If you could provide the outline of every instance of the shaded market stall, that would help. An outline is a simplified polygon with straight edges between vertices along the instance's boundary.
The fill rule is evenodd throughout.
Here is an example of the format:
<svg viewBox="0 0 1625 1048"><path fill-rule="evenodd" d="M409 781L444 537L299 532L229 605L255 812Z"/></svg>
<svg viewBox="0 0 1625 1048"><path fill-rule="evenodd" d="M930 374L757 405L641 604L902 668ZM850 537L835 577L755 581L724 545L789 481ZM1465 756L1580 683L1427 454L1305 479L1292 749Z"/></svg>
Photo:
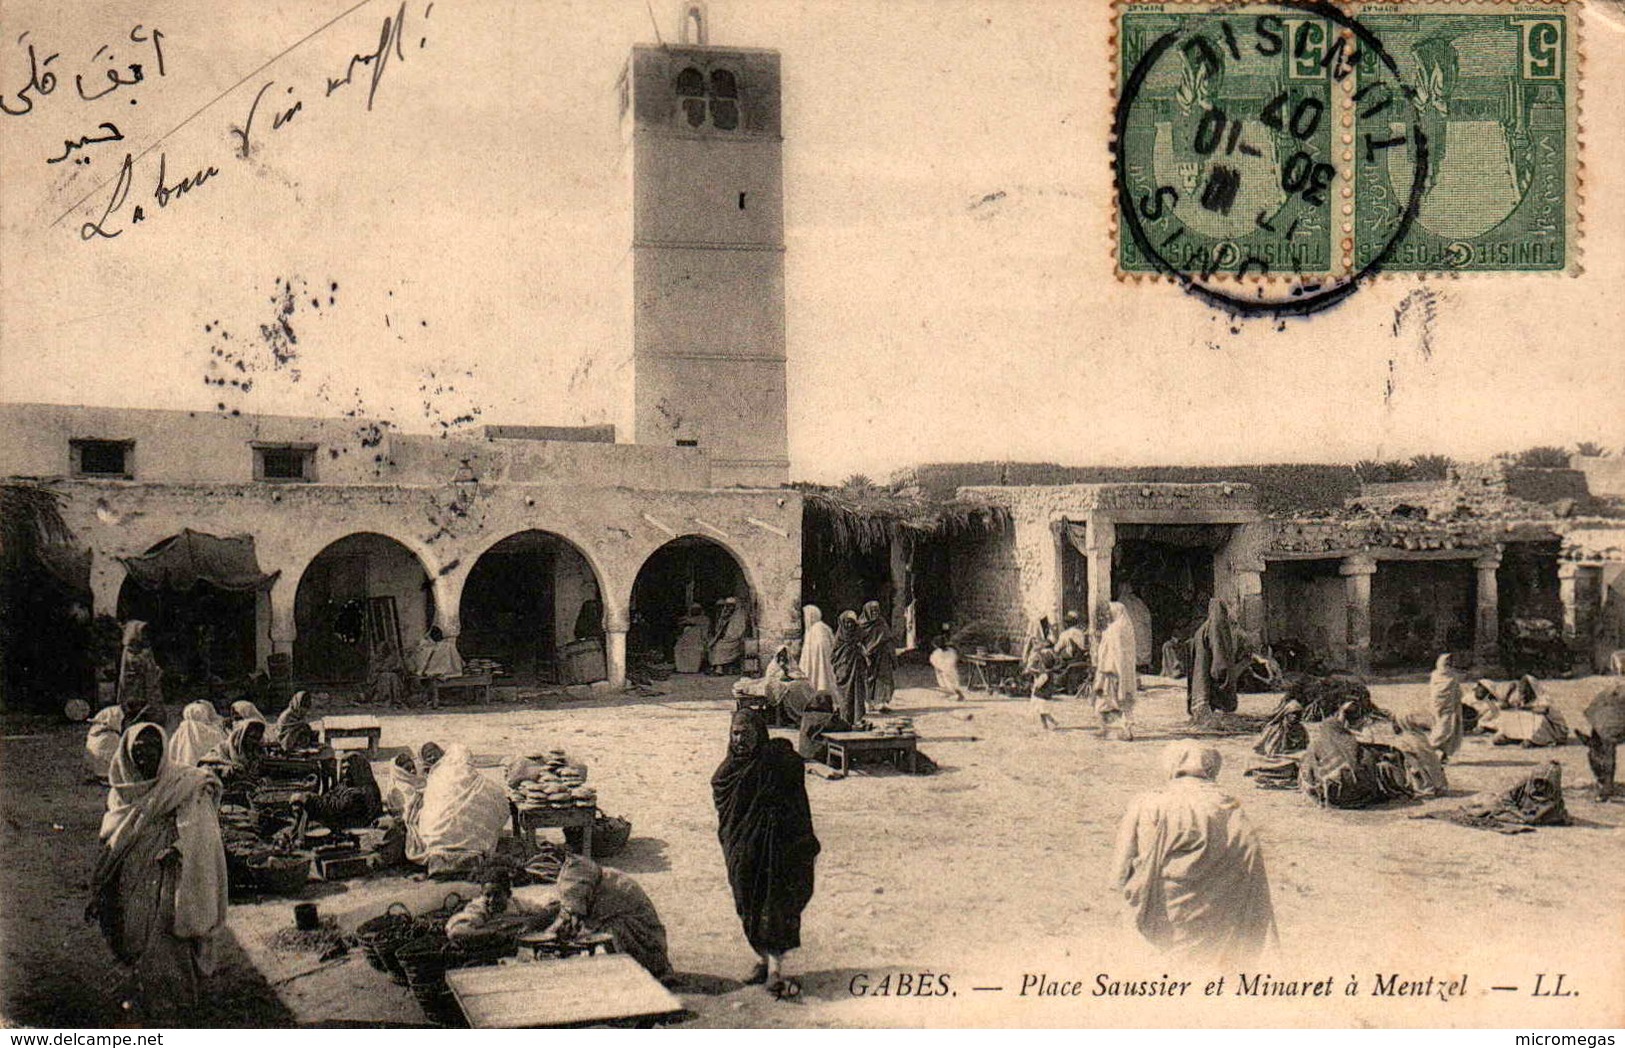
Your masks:
<svg viewBox="0 0 1625 1048"><path fill-rule="evenodd" d="M118 596L117 613L121 622L135 619L147 622L154 650L169 682L177 686L205 688L212 682L245 679L254 672L262 623L269 623L269 590L280 572L265 573L259 566L252 535L222 537L186 529L139 555L118 558L127 572Z"/></svg>

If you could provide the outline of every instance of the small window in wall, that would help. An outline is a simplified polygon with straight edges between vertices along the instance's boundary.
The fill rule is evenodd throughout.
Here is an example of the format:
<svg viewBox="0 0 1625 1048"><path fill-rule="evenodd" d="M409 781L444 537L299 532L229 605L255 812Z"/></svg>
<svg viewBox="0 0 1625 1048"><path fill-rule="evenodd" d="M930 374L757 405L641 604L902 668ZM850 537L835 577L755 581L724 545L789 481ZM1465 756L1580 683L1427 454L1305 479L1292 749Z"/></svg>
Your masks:
<svg viewBox="0 0 1625 1048"><path fill-rule="evenodd" d="M700 442L696 439L679 439L675 441L677 447L698 447Z"/></svg>
<svg viewBox="0 0 1625 1048"><path fill-rule="evenodd" d="M123 440L86 440L70 441L73 474L77 476L130 478L133 474L133 441Z"/></svg>
<svg viewBox="0 0 1625 1048"><path fill-rule="evenodd" d="M314 480L315 444L254 444L255 480L274 482L297 482Z"/></svg>

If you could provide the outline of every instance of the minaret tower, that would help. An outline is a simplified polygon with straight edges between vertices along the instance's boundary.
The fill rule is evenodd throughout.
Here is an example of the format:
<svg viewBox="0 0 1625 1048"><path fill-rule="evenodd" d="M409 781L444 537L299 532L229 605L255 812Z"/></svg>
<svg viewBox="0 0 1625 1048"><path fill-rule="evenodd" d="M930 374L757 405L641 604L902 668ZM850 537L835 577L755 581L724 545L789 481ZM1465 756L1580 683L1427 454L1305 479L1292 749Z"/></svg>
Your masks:
<svg viewBox="0 0 1625 1048"><path fill-rule="evenodd" d="M631 269L634 378L634 441L639 444L700 447L710 454L714 486L776 487L788 481L780 60L776 50L711 46L704 5L685 3L681 43L635 46L623 81L622 110L629 143L633 205Z"/></svg>

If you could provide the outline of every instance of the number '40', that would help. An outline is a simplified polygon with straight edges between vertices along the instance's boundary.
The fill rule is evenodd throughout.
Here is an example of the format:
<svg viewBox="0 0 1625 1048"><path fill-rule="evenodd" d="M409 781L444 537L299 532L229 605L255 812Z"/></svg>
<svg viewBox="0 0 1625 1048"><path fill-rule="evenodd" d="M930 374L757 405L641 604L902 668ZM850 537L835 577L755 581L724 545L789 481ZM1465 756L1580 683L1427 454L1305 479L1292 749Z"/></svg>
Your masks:
<svg viewBox="0 0 1625 1048"><path fill-rule="evenodd" d="M1287 113L1290 97L1284 91L1266 105L1260 114L1260 122L1275 131L1288 133L1299 142L1307 141L1318 128L1324 113L1324 105L1317 97L1301 96ZM1336 170L1328 163L1314 161L1308 152L1300 149L1289 157L1282 169L1281 186L1289 194L1301 193L1307 203L1317 206L1325 204L1327 190Z"/></svg>

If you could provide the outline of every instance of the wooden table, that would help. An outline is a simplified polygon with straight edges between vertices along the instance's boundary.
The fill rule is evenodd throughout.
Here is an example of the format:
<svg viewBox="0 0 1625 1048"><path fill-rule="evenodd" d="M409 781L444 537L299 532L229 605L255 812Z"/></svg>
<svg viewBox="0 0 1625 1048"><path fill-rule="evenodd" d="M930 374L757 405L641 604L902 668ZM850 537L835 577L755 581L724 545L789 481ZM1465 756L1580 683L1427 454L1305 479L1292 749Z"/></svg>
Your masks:
<svg viewBox="0 0 1625 1048"><path fill-rule="evenodd" d="M324 745L332 746L335 739L366 739L368 756L375 756L381 741L382 726L378 719L365 715L334 715L324 717L321 721L321 738Z"/></svg>
<svg viewBox="0 0 1625 1048"><path fill-rule="evenodd" d="M1002 675L1019 667L1021 660L1018 656L994 653L985 654L965 654L960 656L975 668L981 691L991 693L996 690L996 685L990 682L986 671L991 667Z"/></svg>
<svg viewBox="0 0 1625 1048"><path fill-rule="evenodd" d="M917 773L917 734L891 734L872 732L829 732L822 736L828 751L825 763L844 774L848 771L851 755L859 753L874 753L891 754L900 769L904 756L908 758L908 769L910 773Z"/></svg>
<svg viewBox="0 0 1625 1048"><path fill-rule="evenodd" d="M488 704L493 680L493 674L466 674L461 676L440 678L435 677L427 678L431 694L431 707L438 708L441 704L440 699L442 690L474 690L477 704Z"/></svg>
<svg viewBox="0 0 1625 1048"><path fill-rule="evenodd" d="M541 828L562 828L572 826L583 827L582 855L587 858L592 858L592 835L596 812L595 807L548 808L523 810L514 802L509 801L514 836L522 840L533 838L535 830Z"/></svg>
<svg viewBox="0 0 1625 1048"><path fill-rule="evenodd" d="M335 755L331 747L324 745L318 749L296 756L286 756L264 757L261 762L261 777L275 782L316 777L318 792L325 792L337 784Z"/></svg>
<svg viewBox="0 0 1625 1048"><path fill-rule="evenodd" d="M591 1025L614 1020L641 1020L643 1025L652 1025L655 1019L683 1012L683 1004L627 954L596 954L546 961L452 970L446 973L447 984L472 1029L542 1028Z"/></svg>

